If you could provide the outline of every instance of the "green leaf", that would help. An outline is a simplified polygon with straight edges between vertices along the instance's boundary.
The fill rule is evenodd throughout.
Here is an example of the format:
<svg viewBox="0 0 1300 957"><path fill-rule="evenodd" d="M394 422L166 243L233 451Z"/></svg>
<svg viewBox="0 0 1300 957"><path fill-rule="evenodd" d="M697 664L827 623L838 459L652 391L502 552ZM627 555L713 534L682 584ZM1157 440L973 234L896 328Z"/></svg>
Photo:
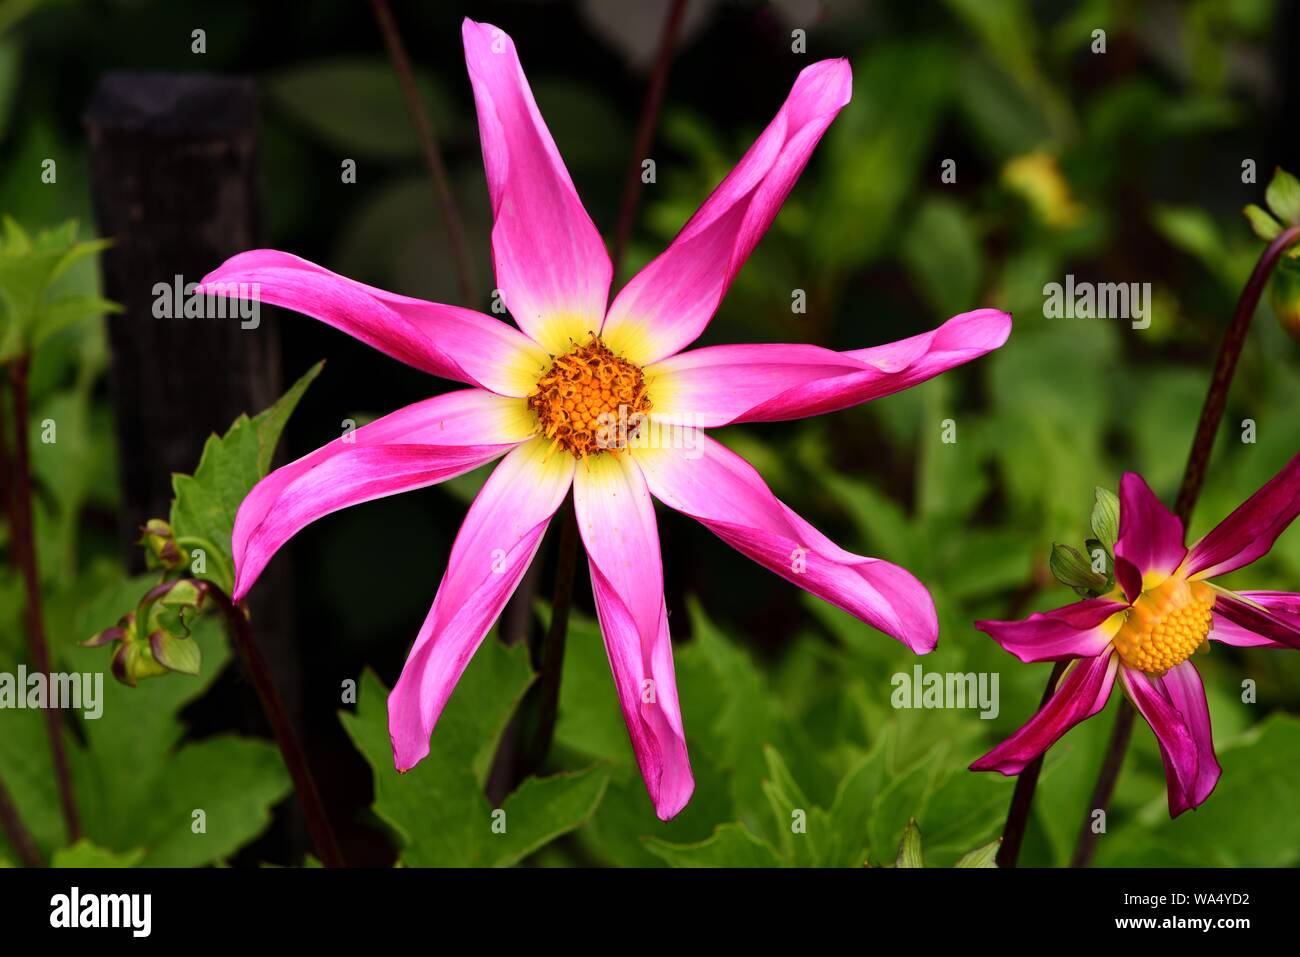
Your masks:
<svg viewBox="0 0 1300 957"><path fill-rule="evenodd" d="M143 849L137 849L121 854L102 848L83 838L75 844L55 852L50 863L54 868L128 868L138 866L144 855Z"/></svg>
<svg viewBox="0 0 1300 957"><path fill-rule="evenodd" d="M122 312L122 307L118 304L95 295L77 294L59 298L48 303L37 324L32 339L32 349L38 348L50 337L72 323L112 313Z"/></svg>
<svg viewBox="0 0 1300 957"><path fill-rule="evenodd" d="M1287 225L1300 225L1300 182L1293 175L1278 167L1275 171L1272 179L1266 189L1266 201L1270 209L1280 222Z"/></svg>
<svg viewBox="0 0 1300 957"><path fill-rule="evenodd" d="M1120 503L1118 497L1108 489L1099 486L1095 490L1095 501L1090 520L1090 526L1095 536L1109 551L1113 551L1118 538L1119 526Z"/></svg>
<svg viewBox="0 0 1300 957"><path fill-rule="evenodd" d="M517 863L547 844L584 823L600 804L609 781L608 768L598 765L579 771L526 779L503 803L507 829L493 845L489 861L494 866L509 866Z"/></svg>
<svg viewBox="0 0 1300 957"><path fill-rule="evenodd" d="M77 222L70 221L32 237L12 218L4 216L4 236L0 243L0 360L8 360L41 344L55 332L72 322L118 308L95 296L60 293L59 279L72 265L101 251L110 244L105 240L77 242Z"/></svg>
<svg viewBox="0 0 1300 957"><path fill-rule="evenodd" d="M271 808L292 793L292 785L277 748L269 742L223 734L187 745L170 760L164 773L151 792L148 807L133 831L148 848L141 867L190 867L225 859L266 829L271 820Z"/></svg>
<svg viewBox="0 0 1300 957"><path fill-rule="evenodd" d="M731 801L737 817L761 836L777 838L789 833L789 814L770 832L770 797L763 785L771 774L767 748L774 748L798 761L797 774L802 778L813 779L816 773L809 743L800 737L779 704L767 678L746 651L729 640L705 614L701 605L692 598L688 602L694 640L681 650L683 687L692 671L706 684L700 693L714 700L711 722L699 706L690 711L688 728L700 728L694 734L708 745L710 755L728 775ZM683 703L699 700L682 691ZM718 688L726 688L728 693L719 699Z"/></svg>
<svg viewBox="0 0 1300 957"><path fill-rule="evenodd" d="M925 825L926 843L926 856L932 866L943 867L956 860L971 847L994 836L1004 823L1008 804L1015 782L999 775L971 773L962 761L934 791L927 804L921 822Z"/></svg>
<svg viewBox="0 0 1300 957"><path fill-rule="evenodd" d="M233 589L233 562L231 541L236 513L243 500L256 483L268 473L283 428L306 389L321 371L324 363L317 363L292 386L274 405L251 419L242 414L222 437L209 436L194 475L173 475L174 493L170 521L178 542L191 551L201 548L205 553L206 570L195 575L212 581L228 593Z"/></svg>
<svg viewBox="0 0 1300 957"><path fill-rule="evenodd" d="M556 743L587 757L632 762L633 756L599 626L595 621L583 615L571 613L568 628L558 716L555 734ZM543 627L549 627L549 610L542 614Z"/></svg>
<svg viewBox="0 0 1300 957"><path fill-rule="evenodd" d="M324 364L323 360L314 365L305 373L271 406L253 418L251 423L257 438L258 452L256 463L258 478L264 477L269 471L283 429L307 389L322 371Z"/></svg>
<svg viewBox="0 0 1300 957"><path fill-rule="evenodd" d="M497 640L485 640L463 674L432 735L429 754L416 766L401 776L394 771L386 705L387 691L369 670L361 678L356 713L341 715L345 730L371 766L374 778L376 814L395 831L400 843L400 860L407 866L505 866L516 863L559 836L580 827L599 806L609 779L609 769L601 763L580 771L527 780L496 809L489 805L483 790L498 741L533 678L523 646L508 649Z"/></svg>
<svg viewBox="0 0 1300 957"><path fill-rule="evenodd" d="M1248 204L1243 210L1251 228L1257 237L1266 242L1270 242L1277 238L1282 232L1282 227L1272 216L1255 204Z"/></svg>
<svg viewBox="0 0 1300 957"><path fill-rule="evenodd" d="M854 63L855 96L828 132L820 154L823 170L812 215L819 228L806 237L811 255L821 270L833 274L875 258L885 250L893 234L897 212L920 175L945 107L953 94L955 53L943 43L910 42L873 46L871 53Z"/></svg>
<svg viewBox="0 0 1300 957"><path fill-rule="evenodd" d="M772 746L764 746L763 751L769 777L761 784L773 816L775 832L778 836L780 849L785 860L796 866L811 866L820 862L824 844L830 835L829 823L824 812L814 807L791 773L780 753Z"/></svg>
<svg viewBox="0 0 1300 957"><path fill-rule="evenodd" d="M897 724L891 722L877 738L871 751L855 763L840 782L829 814L830 824L839 844L838 857L827 862L832 866L860 866L866 862L868 850L868 829L873 807L887 780L887 754L897 733Z"/></svg>
<svg viewBox="0 0 1300 957"><path fill-rule="evenodd" d="M342 58L313 62L287 69L271 77L267 85L271 101L288 116L333 149L348 157L390 160L418 156L419 143L396 75L387 60L377 58ZM457 133L449 100L428 72L416 71L415 82L422 108L429 112L436 135L446 138Z"/></svg>
<svg viewBox="0 0 1300 957"><path fill-rule="evenodd" d="M1107 583L1107 576L1093 571L1090 562L1075 548L1057 543L1053 545L1049 560L1049 567L1054 577L1062 583L1074 589L1081 594L1103 591Z"/></svg>
<svg viewBox="0 0 1300 957"><path fill-rule="evenodd" d="M928 802L948 748L946 741L933 747L925 756L900 773L893 775L874 801L869 821L869 844L873 859L886 862L902 840L904 827L901 823L913 817L924 819Z"/></svg>
<svg viewBox="0 0 1300 957"><path fill-rule="evenodd" d="M1126 826L1114 827L1099 843L1097 866L1291 867L1300 864L1300 817L1276 813L1300 792L1300 717L1275 712L1234 742L1219 744L1218 755L1223 773L1213 795L1195 810L1170 821L1163 792L1146 811Z"/></svg>
<svg viewBox="0 0 1300 957"><path fill-rule="evenodd" d="M202 656L198 644L191 639L179 637L163 631L153 644L153 654L156 660L171 671L196 676L200 673Z"/></svg>
<svg viewBox="0 0 1300 957"><path fill-rule="evenodd" d="M947 198L931 198L926 201L908 223L902 240L901 254L917 288L937 316L948 317L960 312L977 299L983 265L979 241L969 215L961 205Z"/></svg>
<svg viewBox="0 0 1300 957"><path fill-rule="evenodd" d="M150 682L134 689L103 678L104 648L65 647L61 666L69 671L96 676L94 708L84 708L79 722L84 742L69 733L67 745L84 836L95 848L143 866L199 866L227 857L261 833L270 821L270 809L289 793L291 785L276 748L264 740L224 736L182 744L186 730L178 714L214 682L230 656L218 623L207 617L194 622L192 641L202 646L210 668L198 679ZM0 772L29 828L47 857L65 843L40 712L16 711L4 716L5 732L0 738ZM114 583L89 602L75 630L87 635L114 621L118 612L150 586L151 575ZM196 827L198 810L203 811L203 829Z"/></svg>
<svg viewBox="0 0 1300 957"><path fill-rule="evenodd" d="M768 868L781 866L781 858L771 846L751 833L743 824L730 823L720 825L709 839L693 844L672 844L653 838L646 841L646 847L653 854L667 862L670 866L682 868L707 868L740 867Z"/></svg>
<svg viewBox="0 0 1300 957"><path fill-rule="evenodd" d="M1221 230L1211 215L1203 210L1191 207L1158 206L1153 209L1153 221L1158 230L1175 245L1192 255L1206 262L1220 255L1224 245Z"/></svg>
<svg viewBox="0 0 1300 957"><path fill-rule="evenodd" d="M913 818L908 821L900 843L896 860L896 866L900 868L919 868L924 867L922 851L922 844L921 833L916 820Z"/></svg>
<svg viewBox="0 0 1300 957"><path fill-rule="evenodd" d="M988 844L969 852L957 861L954 867L959 868L997 868L996 858L1003 839L999 838Z"/></svg>

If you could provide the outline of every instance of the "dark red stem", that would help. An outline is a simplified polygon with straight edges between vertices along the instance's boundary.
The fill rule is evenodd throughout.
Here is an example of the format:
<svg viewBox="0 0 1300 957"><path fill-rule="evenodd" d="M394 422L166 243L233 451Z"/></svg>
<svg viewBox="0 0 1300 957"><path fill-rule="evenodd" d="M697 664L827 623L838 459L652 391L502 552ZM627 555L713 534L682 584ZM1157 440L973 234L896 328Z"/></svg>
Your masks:
<svg viewBox="0 0 1300 957"><path fill-rule="evenodd" d="M1300 226L1291 226L1271 242L1257 262L1239 299L1230 324L1223 337L1200 416L1174 510L1186 529L1202 487L1215 437L1224 413L1231 384L1250 326L1271 273L1287 248L1300 239ZM1088 809L1088 818L1080 832L1071 866L1087 867L1094 858L1100 836L1091 825L1092 815L1098 810L1107 811L1134 726L1135 710L1127 697L1123 696L1103 763Z"/></svg>
<svg viewBox="0 0 1300 957"><path fill-rule="evenodd" d="M538 722L528 750L526 769L539 771L549 751L557 716L564 648L575 579L579 535L570 497L562 518L550 624L539 648L533 648L534 663L540 670L538 685ZM615 233L612 257L614 275L618 272L639 204L641 163L649 149L657 122L686 0L675 0L665 20L653 71L644 101Z"/></svg>
<svg viewBox="0 0 1300 957"><path fill-rule="evenodd" d="M246 613L219 588L209 582L203 582L205 591L222 613L248 675L251 679L291 777L296 794L304 812L309 833L322 864L328 868L341 868L345 865L305 754L274 682L270 668L257 645Z"/></svg>
<svg viewBox="0 0 1300 957"><path fill-rule="evenodd" d="M463 301L466 306L473 307L480 297L475 288L474 273L462 220L451 190L434 131L428 117L426 105L422 102L400 32L386 0L371 0L372 9L400 84L404 100L421 149L422 156L442 215L455 262Z"/></svg>
<svg viewBox="0 0 1300 957"><path fill-rule="evenodd" d="M0 468L4 472L8 490L7 503L13 559L21 572L25 589L25 618L33 664L39 673L49 675L51 665L44 622L32 509L31 463L28 430L28 389L29 357L23 354L8 365L14 432L14 455L9 457L6 435L0 434L0 455L4 460ZM61 714L57 708L47 707L44 710L59 800L70 842L76 842L81 835L72 779L66 753Z"/></svg>

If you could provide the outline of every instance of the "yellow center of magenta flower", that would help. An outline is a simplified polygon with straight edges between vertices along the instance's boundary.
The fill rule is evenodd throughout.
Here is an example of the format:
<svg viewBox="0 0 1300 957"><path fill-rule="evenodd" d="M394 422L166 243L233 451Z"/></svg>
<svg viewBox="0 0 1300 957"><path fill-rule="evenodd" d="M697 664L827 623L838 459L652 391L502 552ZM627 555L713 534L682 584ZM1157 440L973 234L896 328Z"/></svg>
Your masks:
<svg viewBox="0 0 1300 957"><path fill-rule="evenodd" d="M1215 596L1213 589L1203 582L1190 582L1176 573L1150 590L1143 591L1127 612L1112 641L1124 665L1151 674L1160 675L1186 660L1206 642L1210 630Z"/></svg>
<svg viewBox="0 0 1300 957"><path fill-rule="evenodd" d="M604 451L615 451L624 448L651 408L643 371L640 367L614 354L597 335L592 334L588 342L556 357L526 401L536 414L542 433L552 440L552 449L559 447L581 458Z"/></svg>

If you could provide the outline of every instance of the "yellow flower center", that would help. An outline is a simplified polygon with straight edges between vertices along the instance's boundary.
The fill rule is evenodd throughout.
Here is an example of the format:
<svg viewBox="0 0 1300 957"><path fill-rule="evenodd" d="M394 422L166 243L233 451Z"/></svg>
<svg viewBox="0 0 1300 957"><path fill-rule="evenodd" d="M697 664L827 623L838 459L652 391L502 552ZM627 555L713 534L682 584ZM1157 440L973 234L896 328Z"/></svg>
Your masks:
<svg viewBox="0 0 1300 957"><path fill-rule="evenodd" d="M1154 588L1143 592L1124 615L1123 621L1112 640L1121 660L1129 667L1151 674L1161 674L1186 660L1206 642L1210 630L1215 596L1213 589L1202 582L1190 582L1175 573Z"/></svg>
<svg viewBox="0 0 1300 957"><path fill-rule="evenodd" d="M556 357L527 400L529 408L535 411L542 433L552 440L552 448L561 447L577 457L622 449L644 419L651 406L642 368L612 353L597 335L593 334L588 342Z"/></svg>

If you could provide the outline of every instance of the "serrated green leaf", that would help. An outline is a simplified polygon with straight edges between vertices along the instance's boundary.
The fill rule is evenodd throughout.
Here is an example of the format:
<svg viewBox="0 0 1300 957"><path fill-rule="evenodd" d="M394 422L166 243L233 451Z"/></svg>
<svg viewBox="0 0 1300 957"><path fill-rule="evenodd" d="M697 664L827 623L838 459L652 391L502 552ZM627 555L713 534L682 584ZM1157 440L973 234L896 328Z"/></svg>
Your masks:
<svg viewBox="0 0 1300 957"><path fill-rule="evenodd" d="M263 831L271 822L271 808L291 793L293 787L276 746L266 741L221 734L189 744L173 755L161 777L150 790L148 807L131 832L146 849L141 867L193 867L226 858Z"/></svg>
<svg viewBox="0 0 1300 957"><path fill-rule="evenodd" d="M781 867L781 858L771 846L751 833L741 824L721 824L710 838L694 844L672 844L653 838L646 841L647 849L673 867L686 868L763 867Z"/></svg>
<svg viewBox="0 0 1300 957"><path fill-rule="evenodd" d="M542 778L529 777L503 803L505 830L492 845L492 866L509 866L517 863L553 840L585 823L601 802L609 781L609 769L601 764L580 771L558 774Z"/></svg>
<svg viewBox="0 0 1300 957"><path fill-rule="evenodd" d="M582 825L600 804L610 776L606 765L595 765L580 771L527 780L496 809L489 805L483 793L491 759L506 725L533 679L524 646L509 648L490 638L481 645L461 678L432 735L428 757L401 776L394 771L386 705L387 691L369 670L361 677L356 713L340 715L346 731L371 766L375 782L375 813L396 832L401 844L400 859L405 866L500 866L513 864L558 837Z"/></svg>
<svg viewBox="0 0 1300 957"><path fill-rule="evenodd" d="M314 365L295 381L285 393L271 406L252 418L251 422L257 437L258 452L256 463L258 479L268 474L284 427L306 391L323 370L324 364L323 360Z"/></svg>
<svg viewBox="0 0 1300 957"><path fill-rule="evenodd" d="M144 850L139 848L123 853L119 853L99 847L85 838L70 846L56 850L50 862L50 866L56 868L128 868L137 866L144 857Z"/></svg>
<svg viewBox="0 0 1300 957"><path fill-rule="evenodd" d="M115 309L115 305L92 295L57 295L59 278L77 261L96 254L111 244L106 240L76 241L77 223L73 221L40 233L34 239L7 215L4 220L5 239L0 245L0 359L6 360L34 349L60 329L75 321Z"/></svg>
<svg viewBox="0 0 1300 957"><path fill-rule="evenodd" d="M940 742L908 768L892 777L874 801L869 821L869 845L873 860L887 861L901 840L905 821L913 817L924 819L929 800L949 746L947 742Z"/></svg>
<svg viewBox="0 0 1300 957"><path fill-rule="evenodd" d="M860 866L867 861L871 810L887 782L887 757L897 733L897 725L891 721L877 738L871 751L855 763L840 782L829 815L830 825L838 844L836 855L827 862L830 866Z"/></svg>
<svg viewBox="0 0 1300 957"><path fill-rule="evenodd" d="M170 518L178 543L190 550L201 549L205 552L206 570L197 575L212 581L228 593L233 589L232 532L238 508L253 486L267 474L283 428L307 388L320 372L324 363L317 363L268 409L251 418L242 414L222 437L210 436L205 445L198 466L192 475L173 475L174 496Z"/></svg>

